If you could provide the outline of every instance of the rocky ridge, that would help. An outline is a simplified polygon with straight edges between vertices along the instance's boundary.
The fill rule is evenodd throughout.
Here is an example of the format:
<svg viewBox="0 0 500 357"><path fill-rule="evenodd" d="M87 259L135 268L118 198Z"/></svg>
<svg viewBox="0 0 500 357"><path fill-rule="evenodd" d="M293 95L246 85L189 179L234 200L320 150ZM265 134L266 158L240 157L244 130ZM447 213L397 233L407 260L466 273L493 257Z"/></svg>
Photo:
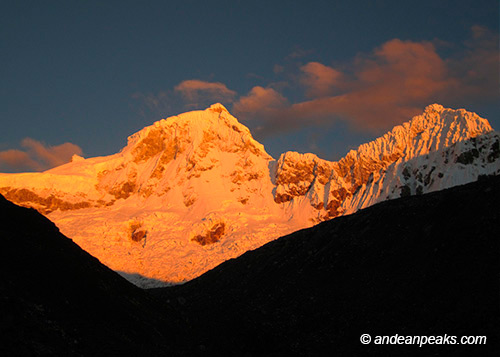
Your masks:
<svg viewBox="0 0 500 357"><path fill-rule="evenodd" d="M499 174L499 134L492 129L487 120L462 109L457 110L447 109L440 105L434 104L427 107L422 115L417 116L408 122L397 126L385 135L350 152L338 162L329 162L318 158L312 154L301 154L288 152L281 155L277 163L275 201L279 203L290 201L299 197L308 197L311 205L327 211L321 218L326 219L353 212L378 202L403 196L430 192L477 180L480 175Z"/></svg>

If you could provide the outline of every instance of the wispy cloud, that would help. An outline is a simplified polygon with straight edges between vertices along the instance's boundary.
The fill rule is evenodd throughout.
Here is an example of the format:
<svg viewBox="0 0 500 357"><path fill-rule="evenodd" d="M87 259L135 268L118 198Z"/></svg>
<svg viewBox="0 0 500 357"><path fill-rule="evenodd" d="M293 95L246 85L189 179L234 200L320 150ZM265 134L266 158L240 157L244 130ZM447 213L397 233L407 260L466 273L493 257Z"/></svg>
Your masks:
<svg viewBox="0 0 500 357"><path fill-rule="evenodd" d="M82 149L77 145L68 142L55 146L49 146L30 138L26 138L21 141L21 147L25 150L11 149L0 152L0 167L2 171L12 172L27 171L42 171L70 162L73 155L82 155Z"/></svg>
<svg viewBox="0 0 500 357"><path fill-rule="evenodd" d="M173 106L175 102L175 97L173 91L161 91L156 94L152 93L143 93L137 92L132 94L132 98L136 101L134 108L138 114L145 118L158 120L160 118L164 118L172 112Z"/></svg>
<svg viewBox="0 0 500 357"><path fill-rule="evenodd" d="M165 118L179 111L185 110L202 109L216 102L220 102L226 105L230 105L238 94L234 91L229 89L225 84L218 82L210 82L194 79L181 81L173 89L162 90L157 93L147 93L135 92L131 97L136 101L132 106L135 111L141 116L148 119L158 120L160 118Z"/></svg>
<svg viewBox="0 0 500 357"><path fill-rule="evenodd" d="M32 171L42 171L42 165L38 162L32 159L26 152L16 149L8 149L10 150L0 151L0 167L2 171L13 172L21 171L25 170Z"/></svg>
<svg viewBox="0 0 500 357"><path fill-rule="evenodd" d="M292 52L287 55L286 60L290 60L302 58L313 53L314 51L311 49L305 49L299 46L296 46Z"/></svg>
<svg viewBox="0 0 500 357"><path fill-rule="evenodd" d="M220 82L211 82L195 79L182 81L173 88L154 95L135 94L135 98L141 101L144 107L159 117L171 113L173 104L178 108L180 103L185 109L204 108L217 101L232 106L232 110L239 119L252 121L251 126L263 135L292 130L310 126L328 125L340 120L346 122L351 129L378 134L420 113L426 105L437 102L447 106L465 106L480 101L490 102L496 100L499 94L499 61L498 34L480 26L473 26L469 37L460 45L449 44L437 39L430 41L415 41L392 39L383 43L368 53L360 53L350 60L333 65L312 61L305 63L299 62L312 52L298 49L284 59L284 63L273 65L274 78L263 85L254 86L247 94L237 93ZM265 82L262 77L254 76L261 82ZM439 54L444 48L446 56Z"/></svg>
<svg viewBox="0 0 500 357"><path fill-rule="evenodd" d="M476 101L488 101L492 99L498 99L500 92L499 81L500 75L499 70L500 57L499 46L499 35L482 26L472 26L470 38L465 41L465 49L452 56L446 61L452 75L456 80L455 86L451 92L453 98L463 98Z"/></svg>
<svg viewBox="0 0 500 357"><path fill-rule="evenodd" d="M288 105L288 100L273 88L264 88L260 86L256 86L251 89L251 91L245 96L240 97L238 101L233 104L233 111L237 114L241 114L250 113L252 116L265 114L262 112L272 111L286 108Z"/></svg>
<svg viewBox="0 0 500 357"><path fill-rule="evenodd" d="M175 86L174 90L182 95L188 107L198 107L203 105L207 105L215 101L220 102L232 102L237 93L234 91L229 89L225 84L218 82L208 82L195 79L183 81L176 86Z"/></svg>
<svg viewBox="0 0 500 357"><path fill-rule="evenodd" d="M339 120L347 121L353 129L378 133L387 130L421 112L426 105L436 102L451 106L465 106L473 100L491 101L498 97L498 65L499 61L498 48L498 35L481 26L476 26L471 29L471 35L462 48L456 49L453 54L443 58L438 52L439 41L405 41L398 39L391 39L367 54L360 53L350 62L341 64L339 69L315 61L297 67L298 74L287 74L284 67L278 65L276 73L296 80L297 84L303 88L306 100L289 101L278 90L266 91L261 87L235 103L233 109L241 113L248 119L258 119L263 133L270 133L289 130L310 125L323 125Z"/></svg>
<svg viewBox="0 0 500 357"><path fill-rule="evenodd" d="M341 81L342 73L335 69L317 62L310 62L299 68L304 73L300 77L300 82L306 89L306 97L321 97L331 95Z"/></svg>
<svg viewBox="0 0 500 357"><path fill-rule="evenodd" d="M367 56L359 55L352 66L352 72L343 76L336 70L336 79L343 78L339 85L345 91L337 95L331 96L322 96L318 93L309 101L301 102L289 107L290 115L298 120L305 115L310 115L319 121L341 119L348 121L358 129L369 130L385 129L406 119L410 116L419 112L423 106L435 100L436 94L446 89L453 81L448 78L446 65L436 52L432 43L424 42L403 41L395 39L385 43Z"/></svg>

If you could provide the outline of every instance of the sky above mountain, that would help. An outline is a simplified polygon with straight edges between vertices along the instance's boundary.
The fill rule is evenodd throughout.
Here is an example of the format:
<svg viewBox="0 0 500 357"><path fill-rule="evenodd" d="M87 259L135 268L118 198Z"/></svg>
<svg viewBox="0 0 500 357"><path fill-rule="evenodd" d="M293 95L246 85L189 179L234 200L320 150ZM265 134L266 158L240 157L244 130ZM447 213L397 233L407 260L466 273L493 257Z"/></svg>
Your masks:
<svg viewBox="0 0 500 357"><path fill-rule="evenodd" d="M0 162L1 172L39 171L64 163L75 153L87 157L113 154L126 145L126 137L157 120L190 110L203 109L215 102L221 102L244 124L275 159L283 151L312 152L328 160L339 159L349 150L386 132L396 125L423 111L426 105L436 102L451 108L465 108L487 118L495 130L500 128L499 73L499 4L496 0L391 1L188 1L180 2L148 1L5 1L0 6Z"/></svg>

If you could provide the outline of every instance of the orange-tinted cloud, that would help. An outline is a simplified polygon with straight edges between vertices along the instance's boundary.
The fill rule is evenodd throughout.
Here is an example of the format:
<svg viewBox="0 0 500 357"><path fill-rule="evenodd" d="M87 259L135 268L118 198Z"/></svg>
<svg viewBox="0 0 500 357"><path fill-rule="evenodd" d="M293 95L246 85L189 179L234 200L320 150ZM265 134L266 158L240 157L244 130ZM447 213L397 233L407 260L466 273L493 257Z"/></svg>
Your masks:
<svg viewBox="0 0 500 357"><path fill-rule="evenodd" d="M209 82L194 79L181 82L172 89L159 91L158 93L147 93L135 92L131 97L136 101L131 105L135 111L144 118L157 120L160 118L165 118L173 114L174 111L182 110L182 108L191 110L196 109L203 109L216 102L221 102L225 104L229 104L233 102L236 95L236 92L227 88L225 84L217 82Z"/></svg>
<svg viewBox="0 0 500 357"><path fill-rule="evenodd" d="M47 146L40 142L30 138L26 138L22 140L21 145L26 150L11 149L0 152L0 166L2 170L12 172L17 172L21 170L32 171L41 171L70 162L73 154L81 155L82 151L80 147L71 143L66 143L55 146Z"/></svg>
<svg viewBox="0 0 500 357"><path fill-rule="evenodd" d="M356 128L364 130L377 131L381 128L386 129L420 112L422 107L432 102L435 93L444 89L449 85L445 63L437 54L432 43L419 43L394 39L385 43L371 54L357 57L352 65L351 73L347 74L316 62L311 62L300 68L303 74L300 81L310 99L283 107L266 106L266 102L254 94L240 100L250 97L253 105L246 105L249 117L253 108L263 122L263 132L287 130L308 125L319 125L339 120L346 120ZM283 98L279 103L284 104L288 101L275 91L271 96ZM334 91L342 90L338 95L330 95ZM243 111L235 104L234 110Z"/></svg>
<svg viewBox="0 0 500 357"><path fill-rule="evenodd" d="M183 81L176 86L175 86L174 90L182 95L186 102L188 107L195 107L208 104L212 102L231 102L236 95L236 92L227 88L225 84L218 82L208 82L194 79L192 80L187 80Z"/></svg>
<svg viewBox="0 0 500 357"><path fill-rule="evenodd" d="M69 162L74 154L81 155L82 151L80 147L74 144L68 142L60 145L54 146L46 146L40 142L30 138L26 138L22 140L21 145L26 148L28 153L35 158L37 158L41 161L45 163L50 167L58 166L63 164Z"/></svg>
<svg viewBox="0 0 500 357"><path fill-rule="evenodd" d="M342 73L335 69L317 62L310 62L299 68L304 73L300 78L300 82L306 89L306 97L323 97L329 95L331 95L337 85L339 84Z"/></svg>
<svg viewBox="0 0 500 357"><path fill-rule="evenodd" d="M42 169L41 164L32 159L26 152L20 150L14 149L8 149L10 150L0 151L0 167L2 171L9 171L7 172L15 171L30 170L41 171Z"/></svg>
<svg viewBox="0 0 500 357"><path fill-rule="evenodd" d="M239 115L249 113L253 115L260 115L276 110L284 109L288 104L287 99L273 88L264 88L260 86L254 86L248 94L248 95L240 97L238 101L234 103L233 108L234 114Z"/></svg>
<svg viewBox="0 0 500 357"><path fill-rule="evenodd" d="M443 58L439 53L434 43L423 41L419 42L394 39L386 42L368 54L359 54L351 63L343 64L342 71L316 62L311 62L298 68L301 72L298 82L305 90L307 100L295 102L279 108L275 106L265 108L265 102L261 100L248 108L245 118L252 117L251 107L258 109L253 117L260 119L263 132L283 131L310 125L323 125L339 120L347 121L354 129L376 133L383 132L421 112L426 105L436 102L453 107L464 107L476 100L493 101L499 96L498 53L498 36L485 28L477 26L472 28L472 35L463 48L457 50L450 56ZM282 103L288 103L277 91L274 96L283 98Z"/></svg>
<svg viewBox="0 0 500 357"><path fill-rule="evenodd" d="M358 56L354 65L353 78L343 85L350 90L338 97L329 98L320 104L324 115L335 114L350 121L355 127L372 130L381 129L385 130L396 124L408 119L421 111L424 106L435 101L438 94L444 92L456 81L449 77L445 61L438 55L434 46L428 42L415 42L395 39L385 43L368 56Z"/></svg>

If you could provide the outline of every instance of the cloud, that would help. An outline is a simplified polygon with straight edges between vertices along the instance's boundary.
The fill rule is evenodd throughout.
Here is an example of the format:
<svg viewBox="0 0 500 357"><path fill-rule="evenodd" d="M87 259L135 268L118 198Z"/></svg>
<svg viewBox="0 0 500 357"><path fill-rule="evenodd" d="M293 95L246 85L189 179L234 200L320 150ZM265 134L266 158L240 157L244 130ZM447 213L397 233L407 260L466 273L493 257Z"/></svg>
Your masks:
<svg viewBox="0 0 500 357"><path fill-rule="evenodd" d="M149 120L152 119L165 118L171 115L175 112L179 112L183 110L203 109L216 102L221 102L224 104L229 104L233 102L237 94L235 91L228 89L225 84L217 82L208 82L194 79L186 80L181 82L172 89L162 90L157 93L146 93L136 92L131 96L136 102L131 104L131 108L141 116Z"/></svg>
<svg viewBox="0 0 500 357"><path fill-rule="evenodd" d="M236 92L227 88L225 84L218 82L208 82L194 79L183 81L176 86L175 85L174 91L180 93L186 102L188 107L197 107L201 105L205 105L210 104L215 101L220 102L232 102L236 94Z"/></svg>
<svg viewBox="0 0 500 357"><path fill-rule="evenodd" d="M403 41L395 39L387 42L374 51L374 56L359 61L355 74L357 78L351 85L356 88L356 92L374 97L376 101L414 101L431 97L438 91L446 88L447 84L445 62L440 58L432 44L428 42L421 42Z"/></svg>
<svg viewBox="0 0 500 357"><path fill-rule="evenodd" d="M30 138L26 138L21 141L21 146L26 150L11 149L0 152L0 166L3 171L16 172L23 171L42 171L70 162L73 155L81 155L82 151L80 147L74 144L68 142L55 146L47 146L36 140Z"/></svg>
<svg viewBox="0 0 500 357"><path fill-rule="evenodd" d="M20 150L14 149L8 149L10 150L0 151L0 168L4 171L15 171L30 170L41 171L42 169L41 164L32 159L26 152Z"/></svg>
<svg viewBox="0 0 500 357"><path fill-rule="evenodd" d="M299 47L301 46L296 46L292 52L285 58L288 60L292 60L302 58L307 56L313 53L315 51L311 49L306 49Z"/></svg>
<svg viewBox="0 0 500 357"><path fill-rule="evenodd" d="M277 64L275 64L273 68L273 72L276 74L279 74L284 72L285 71L285 67L281 65Z"/></svg>
<svg viewBox="0 0 500 357"><path fill-rule="evenodd" d="M289 78L296 78L296 83L303 88L306 97L290 103L279 91L264 92L264 87L252 92L235 104L234 108L246 113L246 117L252 117L252 109L260 120L262 133L267 134L279 131L285 131L312 125L327 125L339 120L347 122L352 129L378 134L383 132L421 112L426 105L436 102L453 107L462 107L481 101L494 102L499 94L499 68L498 35L481 26L476 26L471 29L471 37L459 48L446 47L447 57L440 56L439 51L440 41L404 41L400 39L393 39L384 43L367 54L359 54L351 61L340 66L341 70L316 62L311 62L297 67L298 75L283 73ZM259 98L259 91L264 99ZM273 101L272 98L281 98Z"/></svg>
<svg viewBox="0 0 500 357"><path fill-rule="evenodd" d="M262 131L269 133L290 130L304 126L329 124L337 120L347 120L355 129L376 132L382 128L386 129L420 112L421 108L433 101L434 94L448 86L446 63L438 56L433 45L426 42L420 43L395 39L385 43L368 55L358 55L350 66L350 72L345 73L317 62L311 62L299 68L301 72L299 82L305 89L306 95L309 99L291 104L279 93L275 91L264 96L263 89L251 93L234 106L234 110L242 112L240 105L249 113L253 110L263 116ZM280 98L278 102L282 106L268 105L273 100L260 98Z"/></svg>
<svg viewBox="0 0 500 357"><path fill-rule="evenodd" d="M284 59L284 64L274 64L274 80L263 86L254 86L247 94L240 96L224 84L193 79L183 81L169 91L163 91L155 95L136 94L135 98L141 100L145 109L164 115L167 107L171 113L171 105L177 105L176 110L184 102L184 109L203 108L215 102L222 102L227 105L233 103L232 110L240 120L251 120L253 129L261 135L293 130L309 126L329 125L339 120L347 123L350 129L377 135L418 114L428 105L435 102L451 107L468 107L480 102L494 103L500 94L499 83L499 61L498 34L480 26L473 26L469 37L460 46L435 39L431 42L394 39L385 42L368 53L359 53L352 60L337 64L333 67L315 61L304 63L297 62L310 52L298 49Z"/></svg>
<svg viewBox="0 0 500 357"><path fill-rule="evenodd" d="M58 166L71 161L72 156L76 154L81 155L83 150L78 146L74 144L68 142L60 145L54 146L46 146L42 143L33 139L29 138L22 139L21 145L26 148L28 153L35 158L38 158L41 162L46 163L49 167L53 167Z"/></svg>
<svg viewBox="0 0 500 357"><path fill-rule="evenodd" d="M288 104L287 99L274 89L269 87L267 89L260 86L256 86L251 89L251 91L245 96L240 97L238 101L234 103L233 110L236 115L252 114L252 116L261 115L267 112L285 108Z"/></svg>
<svg viewBox="0 0 500 357"><path fill-rule="evenodd" d="M419 113L424 106L435 101L438 94L444 92L455 83L455 79L449 77L445 62L437 53L433 44L425 42L402 41L398 39L394 39L385 43L367 56L358 56L355 61L351 75L342 86L348 90L337 97L332 97L312 103L303 103L307 107L317 105L322 116L335 114L348 121L356 128L376 131L380 129L385 130L400 122L407 120L412 116Z"/></svg>
<svg viewBox="0 0 500 357"><path fill-rule="evenodd" d="M451 92L451 99L458 99L472 101L484 101L497 100L500 94L499 80L500 76L499 69L500 56L499 49L499 35L481 26L473 26L471 29L471 35L469 39L465 41L465 49L447 60L446 62L453 77L457 79L455 86Z"/></svg>
<svg viewBox="0 0 500 357"><path fill-rule="evenodd" d="M321 97L332 94L333 91L339 83L342 73L335 69L317 62L310 62L299 68L304 73L300 78L300 82L306 89L306 97Z"/></svg>
<svg viewBox="0 0 500 357"><path fill-rule="evenodd" d="M138 113L140 115L145 118L153 118L157 119L167 117L173 110L173 106L175 102L175 97L171 91L161 91L156 94L150 93L146 93L146 94L138 92L132 94L132 98L136 100L139 105L135 109Z"/></svg>

